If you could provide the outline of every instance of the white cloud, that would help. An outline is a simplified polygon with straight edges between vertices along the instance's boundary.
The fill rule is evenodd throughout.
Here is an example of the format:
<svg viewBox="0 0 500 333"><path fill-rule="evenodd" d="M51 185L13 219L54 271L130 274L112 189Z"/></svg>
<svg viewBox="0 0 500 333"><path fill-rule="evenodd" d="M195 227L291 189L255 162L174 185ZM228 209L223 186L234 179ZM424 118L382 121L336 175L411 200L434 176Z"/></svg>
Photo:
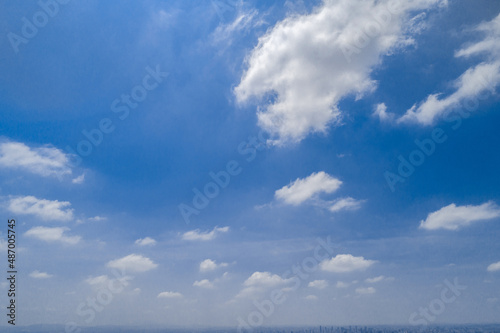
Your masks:
<svg viewBox="0 0 500 333"><path fill-rule="evenodd" d="M392 113L388 113L387 111L387 107L384 102L376 105L375 110L372 115L378 117L381 122L388 122L393 120L394 118L394 114Z"/></svg>
<svg viewBox="0 0 500 333"><path fill-rule="evenodd" d="M333 272L338 273L343 273L361 270L364 270L368 268L373 265L376 261L364 259L364 257L355 257L350 254L340 254L336 256L328 260L328 258L320 263L320 268L325 271Z"/></svg>
<svg viewBox="0 0 500 333"><path fill-rule="evenodd" d="M285 279L284 279L279 276L275 274L271 274L270 272L257 272L259 271L255 272L244 282L244 286L261 286L272 287L286 283L289 280Z"/></svg>
<svg viewBox="0 0 500 333"><path fill-rule="evenodd" d="M496 218L500 216L500 209L494 202L490 201L478 206L469 205L463 206L456 206L454 203L444 207L435 212L429 214L426 219L420 222L420 228L430 230L442 229L451 230L457 230L463 227L468 226L475 222L492 219Z"/></svg>
<svg viewBox="0 0 500 333"><path fill-rule="evenodd" d="M359 209L363 201L361 200L357 200L350 197L345 197L347 198L342 198L335 201L328 209L332 212L338 212L344 210L355 210Z"/></svg>
<svg viewBox="0 0 500 333"><path fill-rule="evenodd" d="M136 245L143 246L151 246L156 244L156 240L153 239L149 237L144 237L146 238L138 239L135 242Z"/></svg>
<svg viewBox="0 0 500 333"><path fill-rule="evenodd" d="M472 111L476 102L485 97L484 93L489 92L495 93L495 88L500 84L500 14L491 21L481 23L474 29L483 34L484 38L456 52L455 57L468 58L472 56L482 56L485 60L474 66L467 69L454 83L455 92L443 98L439 98L441 94L432 94L428 96L426 100L408 110L405 115L398 120L400 122L415 122L425 125L433 125L437 119L462 104L468 109Z"/></svg>
<svg viewBox="0 0 500 333"><path fill-rule="evenodd" d="M106 275L102 275L100 276L94 277L90 277L85 280L86 283L90 285L106 285L112 280Z"/></svg>
<svg viewBox="0 0 500 333"><path fill-rule="evenodd" d="M84 173L79 176L73 179L72 178L72 183L77 184L82 184L84 182L85 178L85 173Z"/></svg>
<svg viewBox="0 0 500 333"><path fill-rule="evenodd" d="M490 264L487 268L487 271L491 272L500 271L500 261L495 263Z"/></svg>
<svg viewBox="0 0 500 333"><path fill-rule="evenodd" d="M189 231L183 234L182 237L183 240L189 240L193 241L197 240L204 241L213 240L220 233L225 233L229 231L229 227L227 226L225 227L215 227L212 231L208 232L201 232L200 229Z"/></svg>
<svg viewBox="0 0 500 333"><path fill-rule="evenodd" d="M376 289L372 287L360 287L355 289L355 292L360 295L372 294L376 292Z"/></svg>
<svg viewBox="0 0 500 333"><path fill-rule="evenodd" d="M245 288L241 290L237 297L255 297L269 288L287 285L292 279L284 279L278 275L267 272L259 272L257 271L252 274L243 284Z"/></svg>
<svg viewBox="0 0 500 333"><path fill-rule="evenodd" d="M23 143L10 141L0 143L0 167L24 170L44 177L53 176L61 177L72 173L70 166L70 161L67 154L58 149L53 147L47 146L36 148L31 148Z"/></svg>
<svg viewBox="0 0 500 333"><path fill-rule="evenodd" d="M202 279L204 280L196 281L193 284L193 285L201 288L212 289L214 286L214 284L207 279Z"/></svg>
<svg viewBox="0 0 500 333"><path fill-rule="evenodd" d="M315 295L307 295L305 298L306 300L313 301L317 300L319 298Z"/></svg>
<svg viewBox="0 0 500 333"><path fill-rule="evenodd" d="M34 227L28 230L24 235L29 237L33 237L47 242L60 242L66 244L75 245L81 240L81 236L66 236L65 231L69 230L69 228L61 227L53 227L55 228L47 227L40 226L38 227Z"/></svg>
<svg viewBox="0 0 500 333"><path fill-rule="evenodd" d="M435 0L422 0L397 2L386 0L344 1L324 0L322 4L309 15L292 15L277 24L262 37L247 59L247 68L234 92L238 102L243 103L253 98L266 101L264 106L258 108L258 124L275 137L274 144L284 144L288 142L297 142L305 138L309 133L326 131L329 126L340 121L343 115L337 104L344 98L351 95L361 98L363 94L374 90L377 84L370 76L373 69L380 65L382 56L389 54L398 49L413 43L410 34L415 32L412 28L416 23L408 18L411 11L430 8L443 1Z"/></svg>
<svg viewBox="0 0 500 333"><path fill-rule="evenodd" d="M220 267L227 267L228 265L227 263L223 263L217 264L214 260L208 259L206 259L200 263L200 267L199 268L200 272L205 272L212 271Z"/></svg>
<svg viewBox="0 0 500 333"><path fill-rule="evenodd" d="M49 274L45 272L41 272L37 270L35 270L28 275L31 277L37 279L45 279L50 278L54 275Z"/></svg>
<svg viewBox="0 0 500 333"><path fill-rule="evenodd" d="M107 220L107 218L106 217L96 216L95 217L91 217L87 219L90 221L96 222L103 221Z"/></svg>
<svg viewBox="0 0 500 333"><path fill-rule="evenodd" d="M137 272L143 272L151 270L157 267L158 265L148 258L141 255L135 254L131 254L119 259L113 260L108 262L107 267L119 269L124 271Z"/></svg>
<svg viewBox="0 0 500 333"><path fill-rule="evenodd" d="M275 192L275 198L280 200L287 204L294 205L298 205L312 198L320 193L331 193L337 190L343 182L333 177L322 171L321 172L313 173L309 176L302 179L298 178L293 182Z"/></svg>
<svg viewBox="0 0 500 333"><path fill-rule="evenodd" d="M364 281L367 283L376 283L384 281L392 281L395 279L392 277L386 277L383 275L372 278L368 278Z"/></svg>
<svg viewBox="0 0 500 333"><path fill-rule="evenodd" d="M316 280L309 282L308 287L316 288L319 289L323 289L327 287L328 286L328 282L325 280Z"/></svg>
<svg viewBox="0 0 500 333"><path fill-rule="evenodd" d="M164 292L162 292L157 295L158 298L182 298L183 296L182 294L178 292L166 291Z"/></svg>
<svg viewBox="0 0 500 333"><path fill-rule="evenodd" d="M9 211L15 214L25 215L26 214L34 215L44 220L68 221L73 219L73 209L69 208L72 203L65 201L39 199L33 196L26 196L20 197L11 198L8 204Z"/></svg>

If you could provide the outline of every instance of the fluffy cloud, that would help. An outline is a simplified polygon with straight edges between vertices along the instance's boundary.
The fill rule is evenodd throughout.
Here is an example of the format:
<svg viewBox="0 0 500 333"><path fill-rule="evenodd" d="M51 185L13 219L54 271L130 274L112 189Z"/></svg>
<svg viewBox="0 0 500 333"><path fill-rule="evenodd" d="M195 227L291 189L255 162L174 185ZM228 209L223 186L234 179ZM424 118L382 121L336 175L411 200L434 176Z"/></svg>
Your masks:
<svg viewBox="0 0 500 333"><path fill-rule="evenodd" d="M425 125L431 125L435 123L436 119L442 116L454 108L458 107L462 104L469 110L475 109L475 105L478 100L486 98L485 93L490 92L494 93L496 88L500 82L500 14L491 21L479 24L475 29L479 33L483 34L484 38L456 52L455 57L468 58L474 56L482 56L485 60L478 64L466 70L454 83L455 92L446 97L440 99L440 94L430 94L425 101L421 102L418 106L414 105L404 116L399 119L399 122L415 122Z"/></svg>
<svg viewBox="0 0 500 333"><path fill-rule="evenodd" d="M53 276L45 272L41 272L37 270L35 270L28 275L31 277L37 279L45 279L50 278Z"/></svg>
<svg viewBox="0 0 500 333"><path fill-rule="evenodd" d="M0 167L24 170L44 177L53 176L61 177L72 173L70 166L70 161L67 155L57 148L47 146L36 148L31 148L23 143L17 142L8 142L10 141L0 143Z"/></svg>
<svg viewBox="0 0 500 333"><path fill-rule="evenodd" d="M350 254L340 254L336 256L328 260L328 258L320 263L320 268L325 271L333 272L338 273L345 273L355 271L364 270L368 268L373 265L376 261L364 259L364 257L355 257Z"/></svg>
<svg viewBox="0 0 500 333"><path fill-rule="evenodd" d="M218 264L214 261L210 259L207 259L201 262L199 268L200 272L205 272L212 271L220 267L226 267L229 265L226 263L222 263Z"/></svg>
<svg viewBox="0 0 500 333"><path fill-rule="evenodd" d="M328 282L325 280L316 280L309 282L308 287L316 288L319 289L323 289L327 287L328 286Z"/></svg>
<svg viewBox="0 0 500 333"><path fill-rule="evenodd" d="M68 228L58 227L51 228L49 227L44 227L40 226L38 227L34 227L28 230L25 234L25 236L32 237L48 242L60 242L65 244L74 245L78 243L82 238L79 236L66 236L65 231L69 230Z"/></svg>
<svg viewBox="0 0 500 333"><path fill-rule="evenodd" d="M166 291L164 292L162 292L157 295L158 298L182 298L183 296L182 294L178 292Z"/></svg>
<svg viewBox="0 0 500 333"><path fill-rule="evenodd" d="M495 263L490 264L487 268L487 271L491 272L500 271L500 261Z"/></svg>
<svg viewBox="0 0 500 333"><path fill-rule="evenodd" d="M298 178L293 182L275 192L275 198L282 201L287 204L294 205L299 205L304 202L321 193L331 193L337 190L343 182L333 177L322 171L321 172L313 173L309 176L302 179Z"/></svg>
<svg viewBox="0 0 500 333"><path fill-rule="evenodd" d="M496 218L500 216L500 208L495 203L490 201L478 206L469 205L463 206L456 206L455 204L451 204L442 208L435 212L429 214L426 219L420 222L420 228L430 230L442 229L451 230L456 230L469 225L475 222Z"/></svg>
<svg viewBox="0 0 500 333"><path fill-rule="evenodd" d="M214 286L212 282L211 282L207 279L202 279L204 280L196 281L193 284L193 285L201 288L212 289Z"/></svg>
<svg viewBox="0 0 500 333"><path fill-rule="evenodd" d="M149 237L144 237L146 238L138 239L135 242L136 245L143 246L151 246L156 244L156 240L153 239Z"/></svg>
<svg viewBox="0 0 500 333"><path fill-rule="evenodd" d="M258 295L269 288L283 286L290 282L292 279L284 279L278 275L267 272L259 272L257 271L252 274L243 284L245 288L241 290L237 297L254 297Z"/></svg>
<svg viewBox="0 0 500 333"><path fill-rule="evenodd" d="M392 277L386 277L382 275L377 277L372 278L368 278L364 281L367 283L376 283L384 281L392 281L395 279Z"/></svg>
<svg viewBox="0 0 500 333"><path fill-rule="evenodd" d="M135 254L131 254L127 256L108 262L107 266L111 268L115 268L120 270L132 272L143 272L151 270L157 267L158 265L148 258L141 255Z"/></svg>
<svg viewBox="0 0 500 333"><path fill-rule="evenodd" d="M372 294L376 292L376 289L372 287L360 287L355 289L355 292L360 295Z"/></svg>
<svg viewBox="0 0 500 333"><path fill-rule="evenodd" d="M234 92L238 102L243 103L253 98L268 101L257 112L259 126L273 135L275 144L300 141L312 132L325 132L329 126L340 121L342 113L337 104L346 96L353 95L360 99L363 94L375 90L376 83L370 76L372 70L380 64L383 56L412 43L411 34L416 33L418 29L412 29L416 21L408 18L411 11L427 9L444 2L439 0L420 0L396 2L387 0L348 1L324 0L322 4L309 15L293 15L278 23L262 37L247 59L247 68Z"/></svg>
<svg viewBox="0 0 500 333"><path fill-rule="evenodd" d="M39 199L33 196L25 196L23 197L19 197L11 198L8 203L8 208L11 213L23 215L26 214L34 215L44 220L65 221L73 220L73 209L69 208L72 203L65 201Z"/></svg>
<svg viewBox="0 0 500 333"><path fill-rule="evenodd" d="M182 235L182 239L185 240L196 241L194 240L206 241L215 239L216 236L220 233L225 233L229 231L229 227L227 226L225 227L215 227L212 231L208 232L202 232L198 229L190 231L187 232Z"/></svg>
<svg viewBox="0 0 500 333"><path fill-rule="evenodd" d="M357 200L350 197L345 197L347 198L342 198L335 201L328 209L332 212L338 212L344 210L356 210L360 208L361 204L363 201L361 200Z"/></svg>

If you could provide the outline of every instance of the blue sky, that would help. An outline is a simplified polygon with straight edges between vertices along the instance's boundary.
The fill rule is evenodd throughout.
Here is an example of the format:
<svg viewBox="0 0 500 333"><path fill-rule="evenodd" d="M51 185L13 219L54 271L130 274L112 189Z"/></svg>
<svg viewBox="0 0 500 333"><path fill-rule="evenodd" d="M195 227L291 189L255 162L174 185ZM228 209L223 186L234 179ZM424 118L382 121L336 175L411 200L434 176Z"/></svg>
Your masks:
<svg viewBox="0 0 500 333"><path fill-rule="evenodd" d="M88 325L128 324L133 325L255 327L273 325L412 324L498 322L500 270L500 199L498 114L500 71L500 3L490 0L467 1L415 0L403 4L392 1L237 1L57 2L4 3L0 12L4 38L0 39L0 215L17 220L19 288L18 324L65 324L69 333ZM3 226L0 245L5 253L7 226ZM2 304L8 302L4 282Z"/></svg>

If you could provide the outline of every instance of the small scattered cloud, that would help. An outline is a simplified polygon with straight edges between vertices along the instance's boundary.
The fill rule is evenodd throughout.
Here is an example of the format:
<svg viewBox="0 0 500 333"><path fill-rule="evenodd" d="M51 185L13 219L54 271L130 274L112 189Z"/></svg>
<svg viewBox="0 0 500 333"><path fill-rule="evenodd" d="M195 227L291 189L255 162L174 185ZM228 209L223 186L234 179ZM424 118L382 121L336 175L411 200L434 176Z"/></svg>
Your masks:
<svg viewBox="0 0 500 333"><path fill-rule="evenodd" d="M483 61L476 65L469 68L458 78L453 83L455 91L446 97L442 97L441 93L430 94L425 101L419 103L412 106L397 122L403 122L416 123L427 126L433 125L437 119L463 104L467 107L467 102L473 102L472 105L480 99L484 99L484 93L494 93L500 82L500 14L493 19L493 20L479 24L474 28L477 32L483 35L483 38L466 46L455 53L455 57L467 59L471 57L482 57Z"/></svg>
<svg viewBox="0 0 500 333"><path fill-rule="evenodd" d="M37 226L39 227L34 227L25 232L24 236L36 238L43 241L49 242L60 242L64 244L75 245L81 240L81 236L66 236L65 233L70 228L60 227L52 227L54 228L49 227Z"/></svg>
<svg viewBox="0 0 500 333"><path fill-rule="evenodd" d="M350 197L345 197L347 198L342 198L335 201L333 203L329 208L330 212L338 212L344 210L356 210L360 208L362 203L363 203L363 200L357 200Z"/></svg>
<svg viewBox="0 0 500 333"><path fill-rule="evenodd" d="M316 288L319 289L323 289L327 287L328 286L328 282L325 280L316 280L309 282L308 287Z"/></svg>
<svg viewBox="0 0 500 333"><path fill-rule="evenodd" d="M96 216L88 218L88 220L94 222L98 222L108 220L106 219L108 218L99 216Z"/></svg>
<svg viewBox="0 0 500 333"><path fill-rule="evenodd" d="M373 260L368 260L361 256L359 257L352 256L351 254L340 254L336 256L328 260L328 258L320 263L320 267L322 270L337 273L346 273L354 271L364 270L368 268L377 262Z"/></svg>
<svg viewBox="0 0 500 333"><path fill-rule="evenodd" d="M492 272L500 271L500 261L495 263L490 264L487 268L487 271Z"/></svg>
<svg viewBox="0 0 500 333"><path fill-rule="evenodd" d="M136 245L143 246L152 246L156 244L157 243L156 240L153 239L149 237L144 237L146 238L137 239L135 242Z"/></svg>
<svg viewBox="0 0 500 333"><path fill-rule="evenodd" d="M157 295L158 298L163 298L172 299L179 298L183 298L183 296L181 293L177 292L169 291L164 291L166 292L162 292Z"/></svg>
<svg viewBox="0 0 500 333"><path fill-rule="evenodd" d="M226 267L229 265L226 263L219 263L221 264L216 263L216 261L209 259L205 259L205 260L201 262L199 268L200 272L205 272L212 271L218 268L222 267Z"/></svg>
<svg viewBox="0 0 500 333"><path fill-rule="evenodd" d="M314 301L318 300L318 297L315 295L308 295L304 298L309 301Z"/></svg>
<svg viewBox="0 0 500 333"><path fill-rule="evenodd" d="M355 292L359 295L363 295L372 294L376 292L376 289L372 287L359 287L355 289Z"/></svg>
<svg viewBox="0 0 500 333"><path fill-rule="evenodd" d="M392 113L388 113L387 111L387 107L384 103L380 103L375 106L375 109L373 113L373 116L378 117L381 122L390 122L394 120L394 116L396 116Z"/></svg>
<svg viewBox="0 0 500 333"><path fill-rule="evenodd" d="M6 141L0 143L0 167L6 168L17 169L25 171L45 177L53 176L60 177L71 174L72 170L70 166L70 160L67 154L56 148L47 145L40 147L30 147L23 143L17 142Z"/></svg>
<svg viewBox="0 0 500 333"><path fill-rule="evenodd" d="M302 179L298 178L293 182L288 185L283 187L275 192L275 198L287 204L297 206L321 193L331 193L337 190L341 186L342 182L322 171L321 172L313 173L309 176Z"/></svg>
<svg viewBox="0 0 500 333"><path fill-rule="evenodd" d="M25 215L33 215L45 221L69 221L73 219L73 209L69 208L72 204L70 202L66 201L39 199L33 196L11 197L8 203L8 210L14 214Z"/></svg>
<svg viewBox="0 0 500 333"><path fill-rule="evenodd" d="M72 183L75 184L82 184L84 182L85 178L85 173L81 174L81 175L77 177L72 179Z"/></svg>
<svg viewBox="0 0 500 333"><path fill-rule="evenodd" d="M336 287L339 288L346 288L350 286L351 284L351 283L340 281L339 281L336 283Z"/></svg>
<svg viewBox="0 0 500 333"><path fill-rule="evenodd" d="M227 226L225 227L215 227L212 231L208 232L201 232L200 229L192 230L187 232L182 235L182 239L184 240L195 241L199 240L200 241L206 241L215 239L217 235L221 233L225 233L229 231L229 227Z"/></svg>
<svg viewBox="0 0 500 333"><path fill-rule="evenodd" d="M47 279L52 277L54 275L49 274L45 272L41 272L37 270L35 270L28 275L31 277L37 279Z"/></svg>
<svg viewBox="0 0 500 333"><path fill-rule="evenodd" d="M284 279L278 275L267 272L255 272L243 283L244 287L236 297L254 297L258 295L268 289L281 286L284 286L292 280L290 279Z"/></svg>
<svg viewBox="0 0 500 333"><path fill-rule="evenodd" d="M207 279L202 279L204 280L196 281L193 283L193 287L194 286L207 289L211 289L214 288L214 284Z"/></svg>
<svg viewBox="0 0 500 333"><path fill-rule="evenodd" d="M392 277L385 277L384 275L380 275L382 276L379 276L371 278L367 278L365 281L367 283L371 283L371 284L380 282L385 281L392 281L395 279Z"/></svg>
<svg viewBox="0 0 500 333"><path fill-rule="evenodd" d="M115 268L123 271L136 272L145 272L156 268L159 265L155 263L150 259L141 255L135 254L130 254L130 255L114 260L108 262L107 266L111 268Z"/></svg>
<svg viewBox="0 0 500 333"><path fill-rule="evenodd" d="M474 205L456 206L454 203L444 207L435 212L429 214L426 219L421 221L420 226L421 229L432 230L442 229L454 231L480 221L488 220L500 217L500 209L494 202L490 201L481 205L473 206Z"/></svg>

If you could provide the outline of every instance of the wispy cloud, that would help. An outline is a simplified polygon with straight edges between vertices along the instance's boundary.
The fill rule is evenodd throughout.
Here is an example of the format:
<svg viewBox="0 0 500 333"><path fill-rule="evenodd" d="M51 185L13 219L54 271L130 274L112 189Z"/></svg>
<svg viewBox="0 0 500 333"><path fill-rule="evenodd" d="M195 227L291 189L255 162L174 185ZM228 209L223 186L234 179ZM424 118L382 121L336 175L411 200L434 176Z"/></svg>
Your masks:
<svg viewBox="0 0 500 333"><path fill-rule="evenodd" d="M22 215L33 215L47 221L69 221L73 219L73 209L69 208L72 204L70 202L66 201L39 199L33 196L25 196L21 197L15 197L10 199L8 203L8 208L11 213Z"/></svg>
<svg viewBox="0 0 500 333"><path fill-rule="evenodd" d="M182 239L184 240L195 241L206 241L215 239L217 235L221 233L225 233L229 231L229 227L227 226L225 227L215 227L212 231L208 232L201 232L200 229L192 230L187 232L182 235Z"/></svg>
<svg viewBox="0 0 500 333"><path fill-rule="evenodd" d="M165 291L166 292L162 292L157 295L158 298L183 298L183 295L180 293L179 292Z"/></svg>
<svg viewBox="0 0 500 333"><path fill-rule="evenodd" d="M475 29L479 33L483 34L483 38L456 52L455 56L462 58L469 58L473 56L482 56L484 60L478 64L467 69L454 83L455 92L443 98L440 98L441 94L432 94L428 96L426 100L408 110L405 115L398 120L400 122L414 122L424 125L432 125L440 117L470 99L478 100L480 95L489 92L494 93L496 88L500 82L500 14L493 19L493 20L479 24Z"/></svg>
<svg viewBox="0 0 500 333"><path fill-rule="evenodd" d="M444 207L435 212L429 214L426 219L420 222L420 228L430 230L444 229L447 230L456 230L470 225L476 222L493 219L499 217L500 217L500 209L494 202L490 201L481 205L475 206L471 205L461 206L456 206L454 203Z"/></svg>
<svg viewBox="0 0 500 333"><path fill-rule="evenodd" d="M60 242L66 244L73 245L77 244L81 240L81 236L66 236L65 233L70 228L60 227L53 227L55 228L39 226L38 227L34 227L25 232L25 236L39 239L43 241L50 242Z"/></svg>
<svg viewBox="0 0 500 333"><path fill-rule="evenodd" d="M309 282L308 287L316 288L319 289L323 289L327 287L328 286L328 282L325 280L316 280Z"/></svg>
<svg viewBox="0 0 500 333"><path fill-rule="evenodd" d="M30 147L23 143L19 142L12 142L9 141L0 143L0 167L23 170L35 174L46 177L51 176L61 177L65 175L69 175L73 172L70 166L70 160L66 154L57 148L46 146L35 148Z"/></svg>
<svg viewBox="0 0 500 333"><path fill-rule="evenodd" d="M302 179L299 178L275 192L275 198L287 204L294 205L299 205L321 193L331 193L337 190L341 186L342 182L339 180L322 171L314 173L307 177Z"/></svg>
<svg viewBox="0 0 500 333"><path fill-rule="evenodd" d="M54 275L49 274L45 272L41 272L37 270L35 270L28 275L31 277L37 279L47 279L52 277Z"/></svg>

